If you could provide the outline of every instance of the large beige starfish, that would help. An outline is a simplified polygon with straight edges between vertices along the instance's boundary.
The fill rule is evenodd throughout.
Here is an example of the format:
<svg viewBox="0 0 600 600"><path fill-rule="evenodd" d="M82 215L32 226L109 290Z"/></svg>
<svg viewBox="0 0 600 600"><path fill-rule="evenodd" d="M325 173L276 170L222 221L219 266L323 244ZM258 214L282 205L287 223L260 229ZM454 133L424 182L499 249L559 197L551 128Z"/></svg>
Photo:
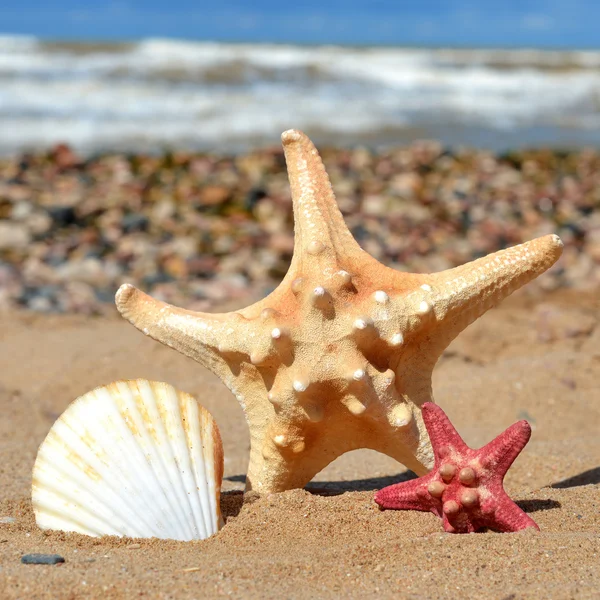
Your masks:
<svg viewBox="0 0 600 600"><path fill-rule="evenodd" d="M291 267L279 287L264 299L242 310L220 314L208 314L179 309L153 299L127 283L118 290L115 301L121 314L145 334L193 358L217 374L233 392L243 408L250 428L251 448L246 488L264 492L300 487L341 454L359 448L370 448L391 456L421 475L433 465L433 456L419 407L432 400L431 373L440 355L456 335L495 304L551 266L561 254L562 244L557 235L549 235L436 274L406 274L384 266L361 249L347 228L337 206L331 186L318 152L305 134L291 129L282 135L291 186L295 221L295 245Z"/></svg>

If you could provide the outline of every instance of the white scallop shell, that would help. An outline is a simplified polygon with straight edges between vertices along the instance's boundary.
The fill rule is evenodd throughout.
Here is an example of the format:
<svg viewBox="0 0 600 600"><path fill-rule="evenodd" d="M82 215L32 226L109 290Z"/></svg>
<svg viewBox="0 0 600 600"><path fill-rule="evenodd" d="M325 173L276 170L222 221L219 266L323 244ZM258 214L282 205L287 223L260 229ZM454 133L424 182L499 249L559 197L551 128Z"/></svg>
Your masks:
<svg viewBox="0 0 600 600"><path fill-rule="evenodd" d="M216 533L222 524L220 512L220 493L223 471L223 455L221 439L214 419L193 397L164 383L139 379L132 381L118 381L92 391L76 399L54 424L39 450L33 472L32 499L37 523L41 528L77 532L93 536L110 535L183 540L204 539Z"/></svg>

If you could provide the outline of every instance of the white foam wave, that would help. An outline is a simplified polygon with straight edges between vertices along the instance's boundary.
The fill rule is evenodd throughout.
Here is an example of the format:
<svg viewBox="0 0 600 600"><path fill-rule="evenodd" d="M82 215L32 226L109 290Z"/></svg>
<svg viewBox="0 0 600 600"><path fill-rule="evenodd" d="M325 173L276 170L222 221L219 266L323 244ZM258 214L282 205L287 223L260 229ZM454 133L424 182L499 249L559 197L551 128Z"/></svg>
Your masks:
<svg viewBox="0 0 600 600"><path fill-rule="evenodd" d="M474 50L448 50L236 45L184 42L156 39L118 46L77 47L71 44L47 44L32 38L0 37L0 149L5 152L66 141L84 150L182 145L221 148L248 140L259 142L273 141L280 131L292 126L332 134L342 132L349 136L418 126L434 133L444 127L504 129L546 127L597 130L600 138L600 52L565 52Z"/></svg>

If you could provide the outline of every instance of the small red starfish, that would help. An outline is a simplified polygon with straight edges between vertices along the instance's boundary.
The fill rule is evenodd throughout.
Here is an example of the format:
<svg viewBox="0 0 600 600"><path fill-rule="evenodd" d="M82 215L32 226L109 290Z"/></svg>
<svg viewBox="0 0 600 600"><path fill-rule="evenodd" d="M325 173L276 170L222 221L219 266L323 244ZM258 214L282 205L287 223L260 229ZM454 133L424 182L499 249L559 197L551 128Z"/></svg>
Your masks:
<svg viewBox="0 0 600 600"><path fill-rule="evenodd" d="M524 420L515 423L483 448L474 451L466 445L442 409L429 401L422 406L423 419L429 434L435 457L434 469L428 474L419 478L385 487L376 493L375 501L383 508L430 511L442 518L445 532L465 533L487 528L502 532L512 532L532 527L540 530L536 523L510 499L503 487L503 479L509 468L529 440L531 433L530 425Z"/></svg>

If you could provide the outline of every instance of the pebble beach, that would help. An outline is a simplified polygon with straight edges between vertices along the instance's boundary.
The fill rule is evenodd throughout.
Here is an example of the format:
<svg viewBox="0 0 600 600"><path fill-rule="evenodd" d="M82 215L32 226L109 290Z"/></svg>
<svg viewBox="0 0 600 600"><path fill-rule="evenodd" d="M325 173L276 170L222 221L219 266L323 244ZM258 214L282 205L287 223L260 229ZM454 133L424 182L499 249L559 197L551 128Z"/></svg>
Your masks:
<svg viewBox="0 0 600 600"><path fill-rule="evenodd" d="M24 309L42 313L103 314L112 310L114 294L121 283L129 282L163 300L198 310L210 310L226 301L247 302L264 296L278 284L289 266L293 247L292 205L283 154L279 147L235 155L197 153L141 154L105 154L83 159L66 145L58 145L47 152L0 159L0 309ZM377 153L364 147L352 149L321 148L341 210L353 234L366 251L392 268L413 272L437 272L548 233L557 233L566 245L563 257L549 274L527 287L528 292L566 288L594 290L600 286L600 153L592 148L569 152L537 150L498 154L481 150L446 150L437 142L423 141Z"/></svg>

